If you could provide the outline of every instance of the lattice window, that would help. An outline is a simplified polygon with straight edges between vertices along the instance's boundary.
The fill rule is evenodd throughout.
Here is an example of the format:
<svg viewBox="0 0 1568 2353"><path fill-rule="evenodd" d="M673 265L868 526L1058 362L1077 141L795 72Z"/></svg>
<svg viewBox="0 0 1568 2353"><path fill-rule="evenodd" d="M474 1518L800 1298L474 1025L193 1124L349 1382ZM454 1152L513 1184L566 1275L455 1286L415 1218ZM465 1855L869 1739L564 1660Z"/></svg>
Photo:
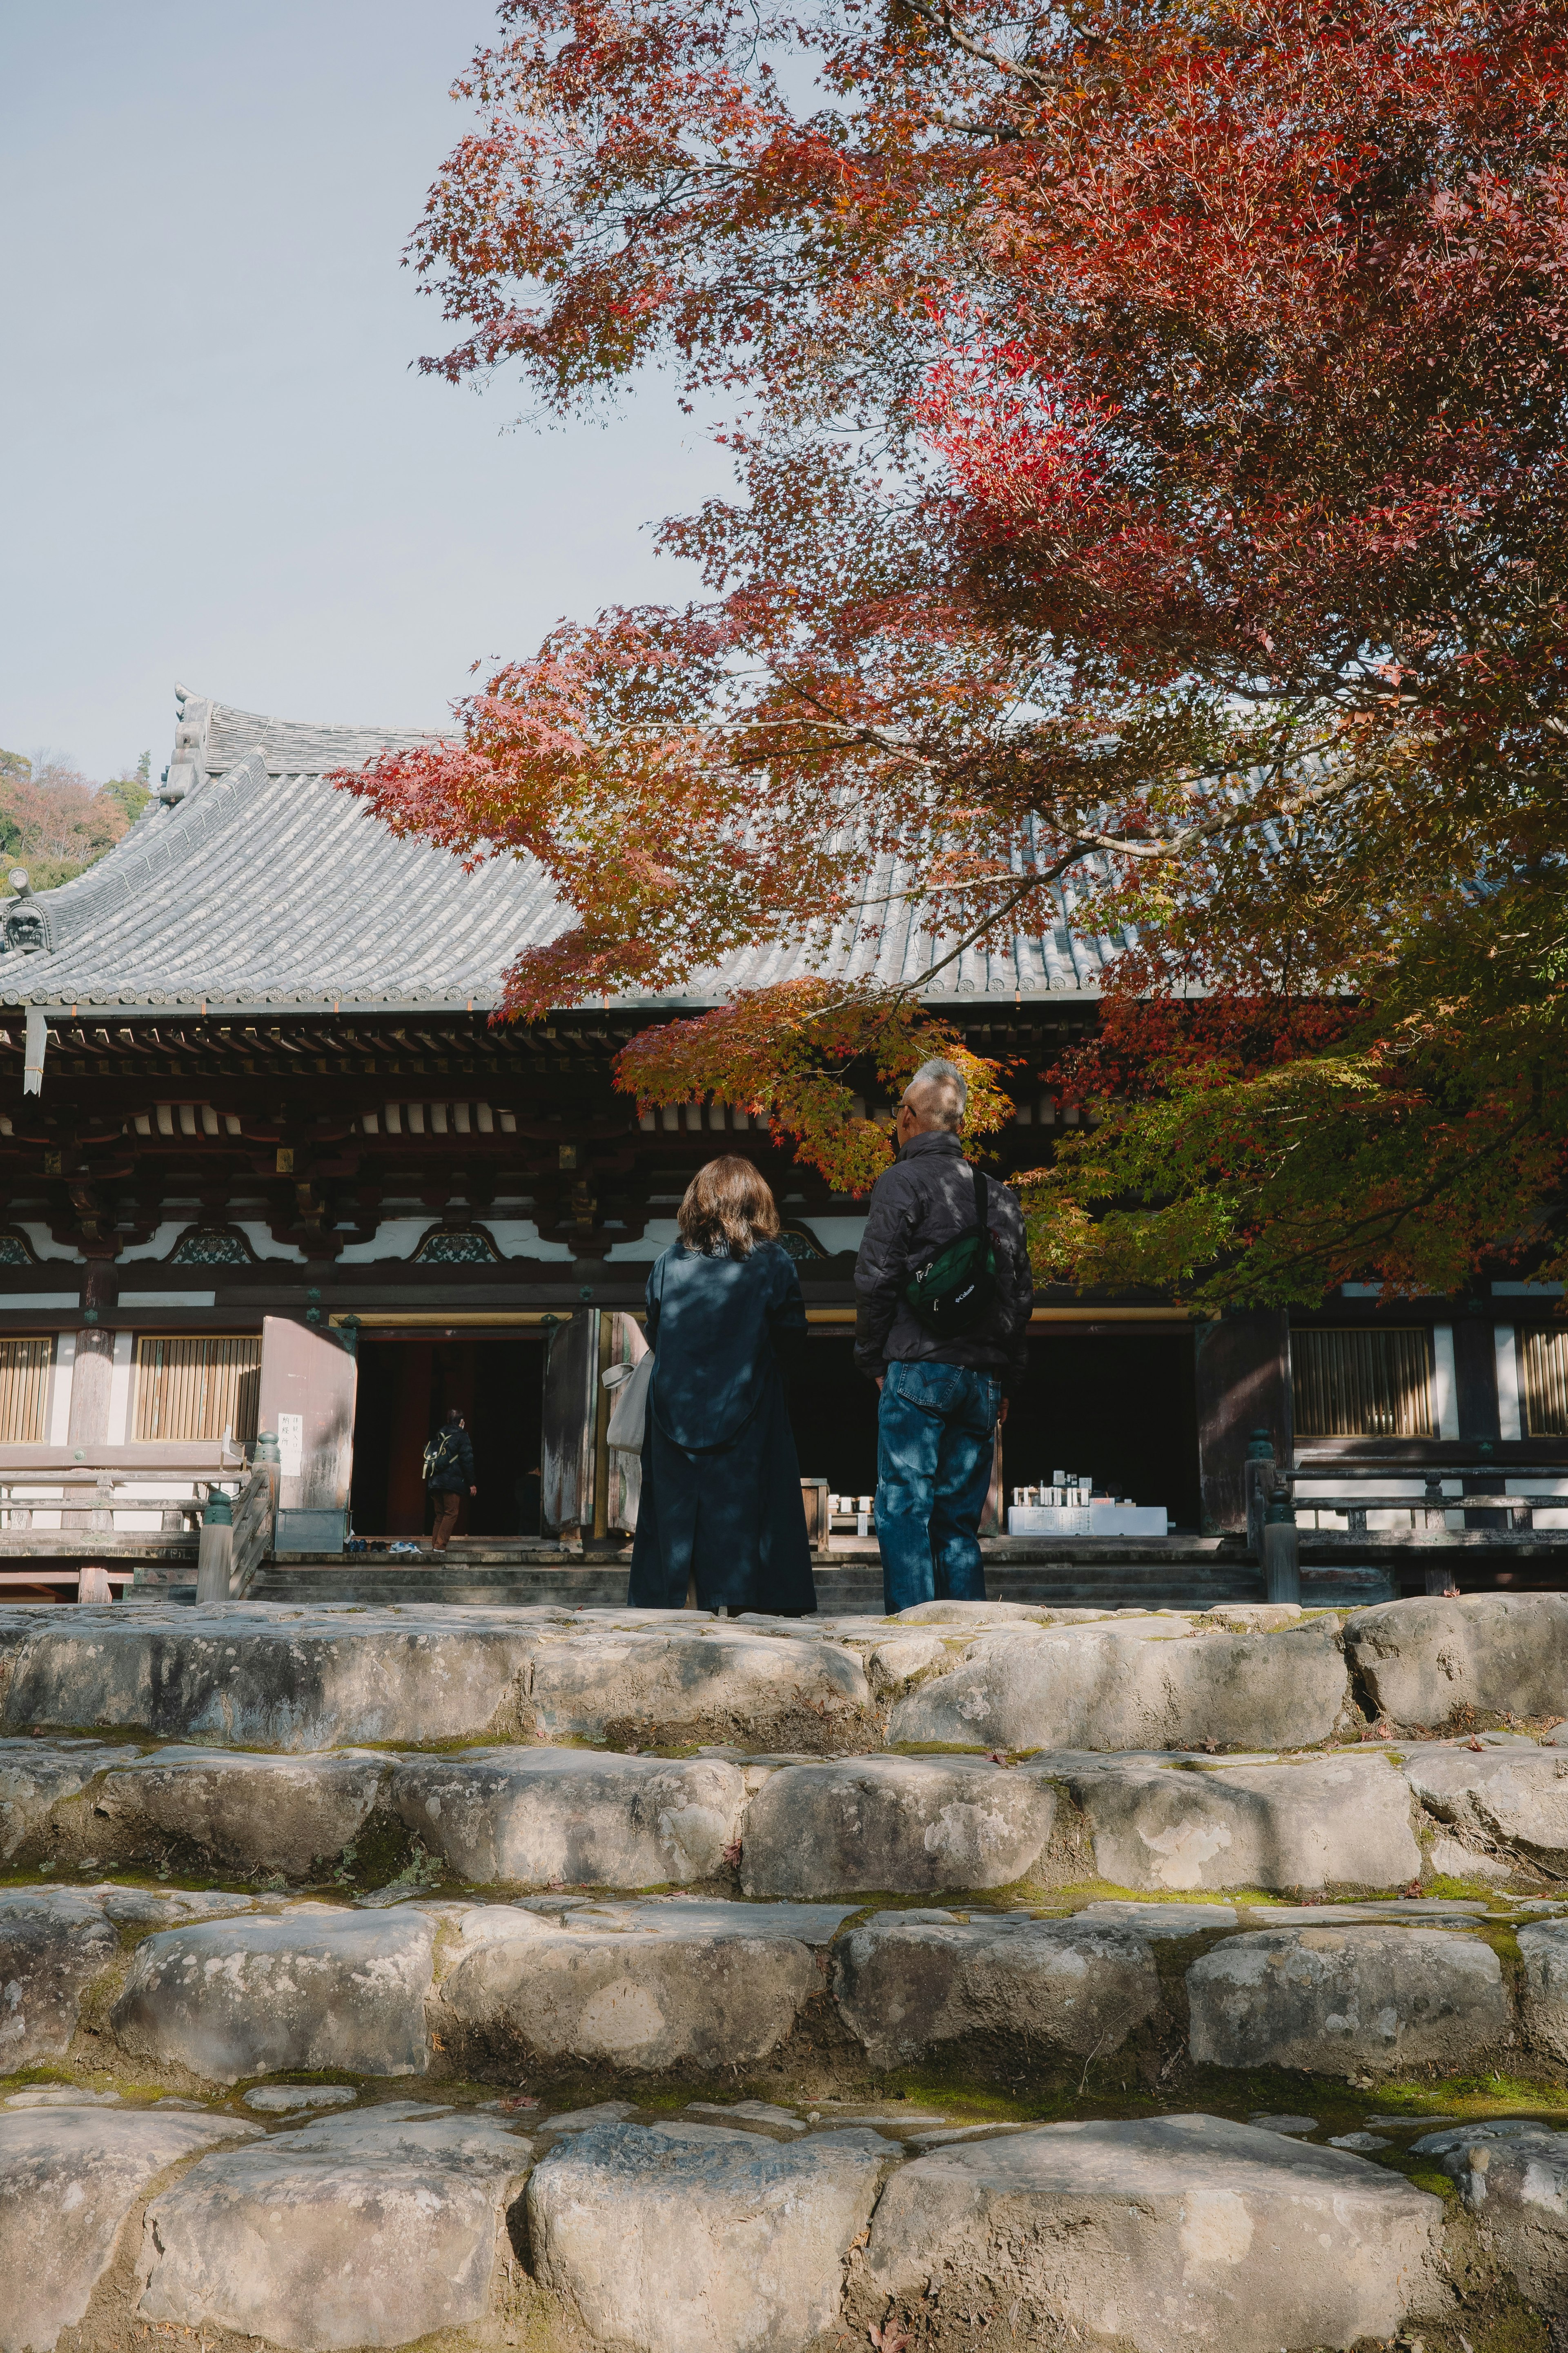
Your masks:
<svg viewBox="0 0 1568 2353"><path fill-rule="evenodd" d="M237 1443L253 1440L257 1430L261 1352L260 1337L252 1335L199 1337L141 1335L136 1342L133 1436L136 1443L220 1439L228 1429Z"/></svg>
<svg viewBox="0 0 1568 2353"><path fill-rule="evenodd" d="M1292 1331L1290 1337L1294 1429L1300 1437L1429 1437L1436 1434L1433 1409L1431 1343L1425 1327Z"/></svg>
<svg viewBox="0 0 1568 2353"><path fill-rule="evenodd" d="M252 1262L252 1255L242 1235L227 1229L193 1229L180 1238L167 1262L172 1265L247 1265Z"/></svg>
<svg viewBox="0 0 1568 2353"><path fill-rule="evenodd" d="M497 1262L500 1255L489 1237L479 1229L455 1231L437 1229L425 1236L413 1253L416 1262L448 1264Z"/></svg>
<svg viewBox="0 0 1568 2353"><path fill-rule="evenodd" d="M1533 1437L1568 1436L1568 1332L1525 1326L1517 1331L1521 1396L1526 1435Z"/></svg>
<svg viewBox="0 0 1568 2353"><path fill-rule="evenodd" d="M43 1337L0 1340L0 1442L17 1444L41 1443L45 1437L45 1419L53 1342Z"/></svg>

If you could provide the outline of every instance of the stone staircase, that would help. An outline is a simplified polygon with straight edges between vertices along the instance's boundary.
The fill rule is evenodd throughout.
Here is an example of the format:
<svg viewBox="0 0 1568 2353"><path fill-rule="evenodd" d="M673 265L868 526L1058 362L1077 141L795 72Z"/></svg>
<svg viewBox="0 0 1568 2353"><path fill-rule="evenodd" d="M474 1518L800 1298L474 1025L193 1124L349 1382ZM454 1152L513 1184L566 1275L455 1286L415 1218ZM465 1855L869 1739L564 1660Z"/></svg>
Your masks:
<svg viewBox="0 0 1568 2353"><path fill-rule="evenodd" d="M444 1558L335 1554L274 1558L255 1576L249 1598L289 1601L529 1606L545 1602L619 1606L626 1601L629 1549L584 1557L532 1546L507 1549L479 1543L451 1547ZM1217 1539L1174 1539L1133 1546L1110 1539L1051 1544L1004 1538L983 1546L990 1599L1060 1609L1170 1608L1194 1610L1264 1598L1263 1576L1234 1542ZM819 1610L826 1615L881 1612L882 1577L877 1546L839 1543L814 1565ZM1375 1570L1322 1572L1326 1599L1366 1601L1393 1596L1384 1573Z"/></svg>
<svg viewBox="0 0 1568 2353"><path fill-rule="evenodd" d="M560 1582L552 1603L329 1601L303 1566L299 1598L199 1609L153 1596L105 1609L0 1611L0 2353L110 2353L169 2337L219 2352L437 2344L443 2353L826 2353L829 2347L1252 2353L1420 2338L1431 2353L1546 2347L1568 2321L1568 1597L1519 1593L1307 1612L1229 1598L1204 1610L996 1600L877 1616L723 1620L582 1603ZM536 1574L625 1577L616 1562Z"/></svg>

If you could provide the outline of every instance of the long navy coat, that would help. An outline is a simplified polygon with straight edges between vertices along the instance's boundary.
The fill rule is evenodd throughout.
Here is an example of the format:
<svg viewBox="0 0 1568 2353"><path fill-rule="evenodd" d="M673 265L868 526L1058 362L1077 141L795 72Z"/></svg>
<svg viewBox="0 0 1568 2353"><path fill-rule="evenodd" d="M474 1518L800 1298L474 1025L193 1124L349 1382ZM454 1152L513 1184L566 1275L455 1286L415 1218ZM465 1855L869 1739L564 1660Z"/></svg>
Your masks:
<svg viewBox="0 0 1568 2353"><path fill-rule="evenodd" d="M795 1445L778 1353L804 1341L807 1324L795 1262L778 1243L763 1242L745 1257L710 1256L677 1244L657 1261L648 1278L647 1336L656 1355L642 1458L642 1484L628 1597L633 1606L680 1608L694 1570L699 1605L804 1615L816 1609Z"/></svg>

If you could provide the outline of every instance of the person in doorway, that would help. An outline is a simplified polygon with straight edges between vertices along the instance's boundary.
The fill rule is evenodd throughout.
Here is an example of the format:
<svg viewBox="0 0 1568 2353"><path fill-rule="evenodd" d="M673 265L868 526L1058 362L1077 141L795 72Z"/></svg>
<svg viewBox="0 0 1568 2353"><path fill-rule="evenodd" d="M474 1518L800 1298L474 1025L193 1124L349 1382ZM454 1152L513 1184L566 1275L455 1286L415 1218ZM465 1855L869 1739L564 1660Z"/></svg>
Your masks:
<svg viewBox="0 0 1568 2353"><path fill-rule="evenodd" d="M879 1472L875 1510L889 1615L932 1599L985 1599L978 1529L991 1484L996 1430L1006 1417L1009 1392L1024 1375L1033 1292L1022 1213L1015 1194L966 1165L959 1137L967 1099L966 1082L952 1062L924 1063L906 1087L897 1115L898 1160L875 1184L857 1263L856 1366L879 1388ZM977 1238L970 1252L952 1253L968 1234Z"/></svg>
<svg viewBox="0 0 1568 2353"><path fill-rule="evenodd" d="M426 1483L434 1505L433 1549L444 1553L456 1525L465 1492L470 1497L477 1494L473 1450L461 1410L456 1405L448 1409L438 1434L426 1446L424 1463Z"/></svg>
<svg viewBox="0 0 1568 2353"><path fill-rule="evenodd" d="M677 1609L693 1596L698 1608L803 1615L815 1611L816 1600L795 1449L781 1370L781 1354L805 1338L805 1311L795 1262L778 1241L779 1217L771 1189L750 1161L726 1155L698 1171L678 1212L679 1240L656 1261L647 1282L647 1335L654 1357L642 1453L642 1487L629 1576L632 1606Z"/></svg>

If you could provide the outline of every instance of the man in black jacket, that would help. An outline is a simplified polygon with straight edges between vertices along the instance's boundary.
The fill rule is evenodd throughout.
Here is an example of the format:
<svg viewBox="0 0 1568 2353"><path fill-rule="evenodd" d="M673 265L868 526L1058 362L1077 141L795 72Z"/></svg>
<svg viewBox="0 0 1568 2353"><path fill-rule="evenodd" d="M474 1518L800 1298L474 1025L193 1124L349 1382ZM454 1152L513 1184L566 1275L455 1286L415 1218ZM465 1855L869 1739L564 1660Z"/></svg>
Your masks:
<svg viewBox="0 0 1568 2353"><path fill-rule="evenodd" d="M857 1365L880 1389L876 1517L889 1615L931 1599L985 1599L977 1530L989 1489L996 1429L1006 1417L1008 1395L1024 1374L1033 1293L1024 1224L1016 1196L993 1179L987 1182L986 1220L995 1255L996 1299L973 1327L942 1339L920 1320L903 1295L910 1277L975 1225L975 1184L958 1139L968 1092L962 1073L949 1061L922 1064L906 1089L896 1118L900 1156L874 1187L857 1265Z"/></svg>

